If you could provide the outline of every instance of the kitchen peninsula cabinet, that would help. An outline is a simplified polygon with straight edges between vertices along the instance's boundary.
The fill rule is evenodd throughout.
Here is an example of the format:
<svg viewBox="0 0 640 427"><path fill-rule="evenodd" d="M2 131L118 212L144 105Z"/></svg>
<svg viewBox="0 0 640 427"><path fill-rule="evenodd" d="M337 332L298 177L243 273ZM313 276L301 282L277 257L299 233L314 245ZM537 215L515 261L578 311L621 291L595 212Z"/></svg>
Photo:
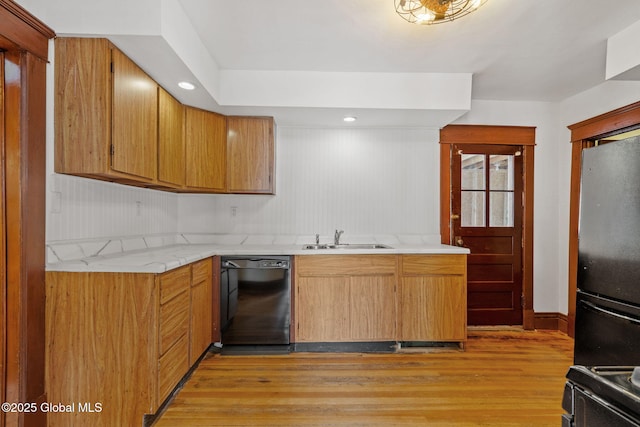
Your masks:
<svg viewBox="0 0 640 427"><path fill-rule="evenodd" d="M395 304L396 282L395 278L397 258L395 255L316 255L312 256L297 256L295 260L295 332L296 342L341 342L390 341L395 339L396 309Z"/></svg>
<svg viewBox="0 0 640 427"><path fill-rule="evenodd" d="M49 414L49 426L81 425L85 426L114 425L142 426L144 414L154 414L170 393L211 343L212 329L212 259L208 258L164 273L46 272L46 336L47 392L49 401L59 403L84 402L101 403L102 409L100 413L78 411Z"/></svg>
<svg viewBox="0 0 640 427"><path fill-rule="evenodd" d="M252 117L228 116L227 121L228 128L227 135L227 169L228 193L253 193L274 194L275 185L274 181L275 129L273 117Z"/></svg>
<svg viewBox="0 0 640 427"><path fill-rule="evenodd" d="M466 341L466 300L466 255L400 255L400 280L398 296L398 307L399 319L398 324L400 341L427 341L460 342Z"/></svg>
<svg viewBox="0 0 640 427"><path fill-rule="evenodd" d="M68 38L57 38L55 42L55 172L139 185L156 181L157 171L158 86L149 76L106 39Z"/></svg>
<svg viewBox="0 0 640 427"><path fill-rule="evenodd" d="M185 183L185 156L184 133L184 106L167 92L164 88L159 88L158 97L158 173L157 178L161 185L179 188L183 187Z"/></svg>
<svg viewBox="0 0 640 427"><path fill-rule="evenodd" d="M226 188L227 125L225 116L211 112L187 106L185 110L185 139L186 161L186 185L190 191L217 192L224 192Z"/></svg>

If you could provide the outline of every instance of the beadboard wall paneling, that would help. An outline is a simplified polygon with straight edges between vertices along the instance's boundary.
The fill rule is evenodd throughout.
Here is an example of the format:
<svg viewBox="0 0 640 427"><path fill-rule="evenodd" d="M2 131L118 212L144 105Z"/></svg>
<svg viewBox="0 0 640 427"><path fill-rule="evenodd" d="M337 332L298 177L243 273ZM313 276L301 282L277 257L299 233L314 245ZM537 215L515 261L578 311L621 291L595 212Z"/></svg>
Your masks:
<svg viewBox="0 0 640 427"><path fill-rule="evenodd" d="M177 194L127 186L60 174L51 174L49 178L49 190L47 194L47 241L96 238L118 236L133 236L163 233L173 233L177 232L178 216L178 198Z"/></svg>
<svg viewBox="0 0 640 427"><path fill-rule="evenodd" d="M332 235L335 228L345 229L345 235L388 234L439 234L439 133L437 129L341 129L278 127L276 142L276 196L228 195L181 195L179 206L179 231L254 234L311 234Z"/></svg>

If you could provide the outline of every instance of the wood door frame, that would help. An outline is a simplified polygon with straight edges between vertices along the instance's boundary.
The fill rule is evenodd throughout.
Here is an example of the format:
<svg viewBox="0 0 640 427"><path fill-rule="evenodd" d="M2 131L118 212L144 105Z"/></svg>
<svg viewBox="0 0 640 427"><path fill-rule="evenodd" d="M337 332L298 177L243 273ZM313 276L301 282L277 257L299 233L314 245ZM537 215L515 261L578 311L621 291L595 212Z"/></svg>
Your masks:
<svg viewBox="0 0 640 427"><path fill-rule="evenodd" d="M3 401L41 403L46 401L45 376L45 326L44 321L45 299L44 267L45 263L46 119L46 67L49 39L55 36L54 32L12 1L0 0L0 50L4 50L4 65L11 67L10 71L5 70L6 82L2 98L5 120L2 140L7 168L3 168L6 224L6 279L2 291L6 310L1 323L4 346L1 363L4 372L2 387ZM0 425L39 426L46 425L46 413L39 411L33 413L0 413Z"/></svg>
<svg viewBox="0 0 640 427"><path fill-rule="evenodd" d="M578 243L581 169L582 165L582 151L593 146L593 140L605 136L618 133L637 128L640 124L640 101L620 108L568 126L571 132L571 142L572 146L571 165L569 236L568 277L568 301L567 332L569 336L574 337L575 331L575 321L576 303L575 298L577 287Z"/></svg>
<svg viewBox="0 0 640 427"><path fill-rule="evenodd" d="M454 144L461 145L518 145L523 147L523 189L524 193L523 208L522 284L523 290L523 329L534 329L535 323L533 305L533 213L534 191L534 163L535 127L477 125L449 125L440 130L440 226L441 242L445 244L451 244L451 151Z"/></svg>
<svg viewBox="0 0 640 427"><path fill-rule="evenodd" d="M6 237L5 192L5 176L6 164L5 160L4 113L4 52L0 52L0 153L0 247L0 323L2 326L0 333L0 401L6 403L6 327L5 327L7 319L6 294L7 287L6 278ZM5 426L4 414L0 414L0 426Z"/></svg>

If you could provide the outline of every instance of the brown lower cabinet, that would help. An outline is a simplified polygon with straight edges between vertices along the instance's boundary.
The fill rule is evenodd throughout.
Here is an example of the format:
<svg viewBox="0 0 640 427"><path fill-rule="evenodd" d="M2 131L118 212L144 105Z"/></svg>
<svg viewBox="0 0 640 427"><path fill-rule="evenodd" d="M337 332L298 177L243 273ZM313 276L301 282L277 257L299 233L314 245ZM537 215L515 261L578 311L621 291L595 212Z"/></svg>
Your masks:
<svg viewBox="0 0 640 427"><path fill-rule="evenodd" d="M317 342L408 341L415 342L466 342L466 255L417 255L323 255L295 256L295 340L300 343Z"/></svg>
<svg viewBox="0 0 640 427"><path fill-rule="evenodd" d="M142 425L145 414L154 414L182 378L214 340L219 340L218 310L219 304L219 257L212 257L162 274L119 273L46 272L46 366L48 401L63 405L73 405L69 411L49 412L49 426ZM299 343L330 342L432 341L464 342L466 338L466 255L352 255L295 256L294 291L295 341Z"/></svg>
<svg viewBox="0 0 640 427"><path fill-rule="evenodd" d="M456 342L466 342L467 309L466 276L466 255L402 255L400 259L399 272L400 276L398 298L398 331L399 341Z"/></svg>
<svg viewBox="0 0 640 427"><path fill-rule="evenodd" d="M393 340L396 332L395 323L396 314L395 293L396 255L314 255L312 256L297 256L295 262L295 332L296 342L335 342L388 341Z"/></svg>
<svg viewBox="0 0 640 427"><path fill-rule="evenodd" d="M67 411L49 413L49 426L80 425L84 426L113 425L142 426L144 414L154 414L178 383L209 346L214 328L212 310L214 293L213 268L216 258L209 258L162 274L122 273L46 272L47 301L46 305L47 389L49 401L64 405L74 405Z"/></svg>

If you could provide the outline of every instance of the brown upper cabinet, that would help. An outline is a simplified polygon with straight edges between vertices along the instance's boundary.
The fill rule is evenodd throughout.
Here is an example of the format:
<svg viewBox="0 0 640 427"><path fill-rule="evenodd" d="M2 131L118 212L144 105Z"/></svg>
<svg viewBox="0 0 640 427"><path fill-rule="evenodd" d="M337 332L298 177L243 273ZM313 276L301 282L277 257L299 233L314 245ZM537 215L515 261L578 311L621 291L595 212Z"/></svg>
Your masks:
<svg viewBox="0 0 640 427"><path fill-rule="evenodd" d="M216 192L224 192L226 188L225 178L226 162L226 117L219 114L187 106L185 110L185 137L186 159L186 186L195 191Z"/></svg>
<svg viewBox="0 0 640 427"><path fill-rule="evenodd" d="M131 183L149 183L156 179L157 171L158 87L156 83L106 39L57 38L55 46L55 131L56 145L55 168L56 172Z"/></svg>
<svg viewBox="0 0 640 427"><path fill-rule="evenodd" d="M274 156L275 152L274 121L272 117L250 117L228 116L227 121L228 130L227 143L227 169L228 193L255 193L274 194Z"/></svg>
<svg viewBox="0 0 640 427"><path fill-rule="evenodd" d="M167 92L163 88L159 88L158 101L158 181L165 185L179 188L184 186L185 182L185 163L184 124L184 106Z"/></svg>
<svg viewBox="0 0 640 427"><path fill-rule="evenodd" d="M275 151L274 120L270 117L256 117L226 116L182 104L161 87L108 40L101 38L57 38L55 48L55 172L178 192L274 194L274 155Z"/></svg>

